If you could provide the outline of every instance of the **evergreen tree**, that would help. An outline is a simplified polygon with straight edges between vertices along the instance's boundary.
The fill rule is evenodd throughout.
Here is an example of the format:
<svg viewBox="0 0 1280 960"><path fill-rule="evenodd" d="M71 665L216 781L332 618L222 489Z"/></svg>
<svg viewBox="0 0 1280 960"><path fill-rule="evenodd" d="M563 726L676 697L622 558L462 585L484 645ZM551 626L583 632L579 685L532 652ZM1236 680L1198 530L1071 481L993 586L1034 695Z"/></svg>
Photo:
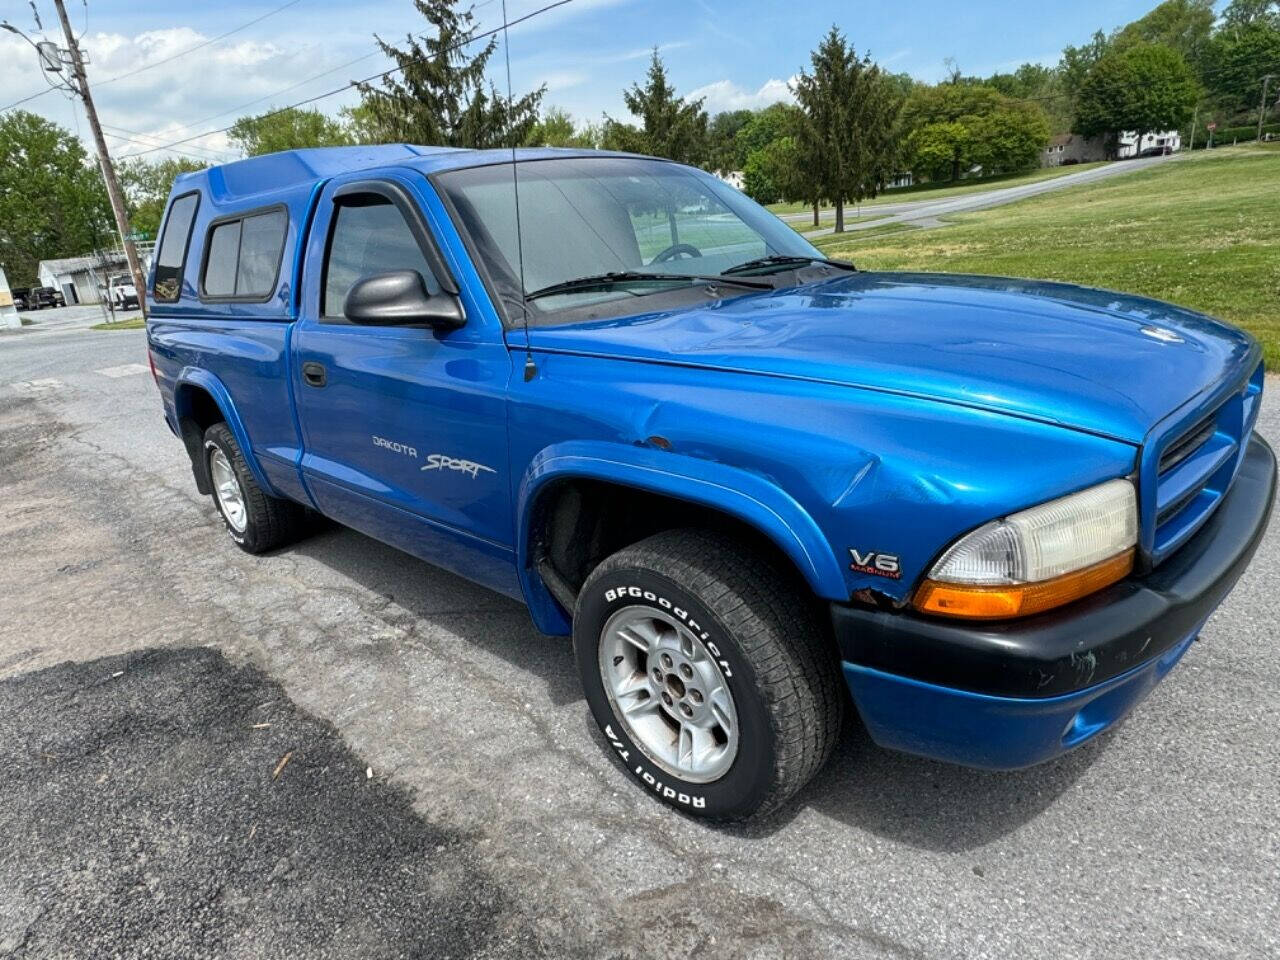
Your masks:
<svg viewBox="0 0 1280 960"><path fill-rule="evenodd" d="M507 99L485 80L486 65L497 48L497 39L491 36L483 49L472 57L465 49L477 32L472 9L458 10L457 0L414 0L415 9L431 24L430 32L419 36L407 35L405 48L397 47L374 35L380 49L397 63L399 70L381 77L381 88L365 82L359 85L366 128L361 134L385 141L477 148L518 145L525 142L538 119L538 111L546 86L516 99Z"/></svg>
<svg viewBox="0 0 1280 960"><path fill-rule="evenodd" d="M901 104L898 84L886 76L868 57L860 58L834 25L811 57L813 74L802 71L792 88L805 118L797 130L797 151L808 187L806 200L813 203L827 198L835 204L835 232L844 232L843 203L874 195L893 174L898 157L895 127Z"/></svg>
<svg viewBox="0 0 1280 960"><path fill-rule="evenodd" d="M607 148L644 153L694 165L702 164L708 156L708 119L701 99L687 102L677 95L656 48L654 48L644 87L636 84L623 93L624 102L629 112L641 122L638 128L606 117L604 137Z"/></svg>

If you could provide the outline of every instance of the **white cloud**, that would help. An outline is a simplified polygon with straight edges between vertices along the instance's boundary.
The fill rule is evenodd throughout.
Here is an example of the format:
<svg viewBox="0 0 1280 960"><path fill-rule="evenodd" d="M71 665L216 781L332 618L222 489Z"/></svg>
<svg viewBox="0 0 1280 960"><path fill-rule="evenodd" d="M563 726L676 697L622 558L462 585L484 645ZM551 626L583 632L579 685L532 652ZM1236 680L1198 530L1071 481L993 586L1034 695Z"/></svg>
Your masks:
<svg viewBox="0 0 1280 960"><path fill-rule="evenodd" d="M761 109L779 101L793 103L794 98L789 85L791 81L771 78L754 91L748 90L726 79L713 82L690 92L687 99L704 98L704 107L710 115L723 111L745 109Z"/></svg>

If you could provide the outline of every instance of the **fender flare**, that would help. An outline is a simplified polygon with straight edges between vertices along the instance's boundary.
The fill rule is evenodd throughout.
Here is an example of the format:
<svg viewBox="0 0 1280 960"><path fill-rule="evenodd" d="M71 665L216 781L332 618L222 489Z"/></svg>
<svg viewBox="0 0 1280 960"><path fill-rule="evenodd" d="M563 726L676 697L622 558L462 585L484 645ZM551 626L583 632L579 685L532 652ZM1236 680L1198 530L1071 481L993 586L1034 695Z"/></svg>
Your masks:
<svg viewBox="0 0 1280 960"><path fill-rule="evenodd" d="M698 504L735 517L768 538L788 557L816 595L834 600L847 599L848 589L843 570L817 523L795 499L765 477L733 466L664 451L612 442L571 441L550 446L534 457L521 480L517 496L517 569L525 597L536 624L545 634L560 635L570 633L570 624L535 570L531 552L534 509L541 493L556 481L570 478L604 481Z"/></svg>
<svg viewBox="0 0 1280 960"><path fill-rule="evenodd" d="M260 488L275 497L282 496L268 480L259 463L248 435L229 392L220 379L206 369L187 365L182 369L175 381L174 388L175 419L178 423L181 437L181 425L186 416L181 399L184 387L192 387L204 390L211 396L240 447L250 471Z"/></svg>

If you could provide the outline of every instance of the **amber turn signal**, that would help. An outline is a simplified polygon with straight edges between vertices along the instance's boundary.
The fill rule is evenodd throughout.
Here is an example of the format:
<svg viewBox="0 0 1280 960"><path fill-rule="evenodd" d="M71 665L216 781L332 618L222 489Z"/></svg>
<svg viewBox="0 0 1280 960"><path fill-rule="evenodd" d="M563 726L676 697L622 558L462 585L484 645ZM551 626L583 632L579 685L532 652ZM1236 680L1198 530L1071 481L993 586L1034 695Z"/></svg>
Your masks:
<svg viewBox="0 0 1280 960"><path fill-rule="evenodd" d="M914 607L921 612L973 619L1005 619L1032 615L1066 604L1095 592L1128 576L1133 571L1135 551L1131 548L1108 559L1074 572L1036 583L991 586L955 584L926 580L917 591L913 600Z"/></svg>

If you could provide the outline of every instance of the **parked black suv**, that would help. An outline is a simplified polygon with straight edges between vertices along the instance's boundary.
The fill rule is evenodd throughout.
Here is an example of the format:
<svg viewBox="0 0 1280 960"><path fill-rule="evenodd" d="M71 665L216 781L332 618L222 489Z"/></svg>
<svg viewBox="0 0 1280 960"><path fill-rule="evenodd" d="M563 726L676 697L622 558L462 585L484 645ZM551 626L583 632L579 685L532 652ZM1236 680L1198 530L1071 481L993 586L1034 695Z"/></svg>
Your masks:
<svg viewBox="0 0 1280 960"><path fill-rule="evenodd" d="M30 298L30 288L16 288L11 288L15 308L20 311L29 309L28 305Z"/></svg>
<svg viewBox="0 0 1280 960"><path fill-rule="evenodd" d="M60 307L65 306L65 300L63 294L54 287L39 287L31 289L28 299L30 309L34 310L46 307Z"/></svg>

